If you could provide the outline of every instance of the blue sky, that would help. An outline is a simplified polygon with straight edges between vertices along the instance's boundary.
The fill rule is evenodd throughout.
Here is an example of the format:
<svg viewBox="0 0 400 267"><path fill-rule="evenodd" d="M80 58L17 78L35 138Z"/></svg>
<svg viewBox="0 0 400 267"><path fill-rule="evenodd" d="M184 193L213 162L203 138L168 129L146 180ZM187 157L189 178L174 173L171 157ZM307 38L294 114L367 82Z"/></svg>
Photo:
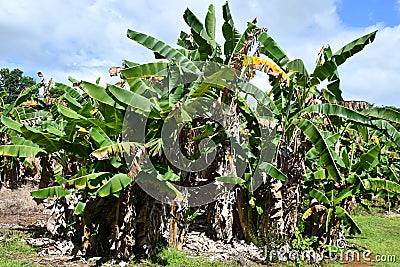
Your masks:
<svg viewBox="0 0 400 267"><path fill-rule="evenodd" d="M126 38L126 29L132 29L148 33L174 46L180 31L188 29L181 16L188 6L200 19L204 19L210 1L180 0L171 0L167 2L160 0L147 1L129 0L92 0L88 1L74 0L67 1L53 0L24 0L12 1L0 0L0 67L19 68L29 75L35 75L37 71L42 71L47 79L53 78L57 81L68 83L67 76L94 82L97 77L102 77L102 82L117 82L116 78L108 78L108 68L120 65L123 58L138 62L147 62L152 60L152 53ZM237 29L244 30L247 21L257 17L260 26L267 27L270 33L292 58L302 58L311 71L320 47L329 43L334 51L356 38L377 29L379 30L375 42L349 60L339 69L344 97L349 100L366 100L372 103L400 106L400 0L250 0L246 1L230 1L231 10ZM217 27L222 27L221 7L226 0L214 0L213 3L219 16ZM223 40L222 34L217 32L219 40Z"/></svg>
<svg viewBox="0 0 400 267"><path fill-rule="evenodd" d="M397 0L342 0L338 5L338 13L340 17L344 24L353 27L364 27L381 22L386 26L394 27L400 24L400 19L399 4Z"/></svg>

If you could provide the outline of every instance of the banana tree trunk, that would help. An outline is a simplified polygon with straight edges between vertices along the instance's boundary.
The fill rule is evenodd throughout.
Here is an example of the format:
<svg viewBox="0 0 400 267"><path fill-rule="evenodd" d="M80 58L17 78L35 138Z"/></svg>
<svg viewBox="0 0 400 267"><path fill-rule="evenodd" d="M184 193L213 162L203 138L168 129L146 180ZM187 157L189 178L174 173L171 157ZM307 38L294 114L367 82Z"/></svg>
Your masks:
<svg viewBox="0 0 400 267"><path fill-rule="evenodd" d="M269 186L266 190L266 200L264 208L264 216L262 216L258 231L260 236L272 231L276 231L277 236L280 238L284 237L290 239L296 230L300 204L303 200L301 192L303 185L303 175L305 171L305 155L301 145L302 136L297 131L293 136L292 140L281 142L277 149L276 165L288 177L287 181L283 182L274 178L270 178L268 182ZM285 140L283 135L281 140Z"/></svg>
<svg viewBox="0 0 400 267"><path fill-rule="evenodd" d="M140 202L137 202L136 206L138 211L137 217L135 219L136 228L135 241L135 253L142 252L144 255L149 256L156 254L159 245L165 244L165 234L167 231L167 218L166 205L157 202L148 195L144 195Z"/></svg>
<svg viewBox="0 0 400 267"><path fill-rule="evenodd" d="M211 228L211 233L213 233L213 237L217 239L222 239L229 243L234 238L234 229L239 228L247 232L246 226L241 227L241 223L239 222L239 227L235 227L234 215L234 211L236 208L236 193L234 190L230 190L221 184L220 193L220 198L215 203L211 203L209 219L210 220L208 224ZM228 95L224 94L222 99L226 99L230 101L229 112L224 114L223 123L225 126L225 131L229 132L234 140L240 140L240 123L239 116L236 110L237 105L234 98L232 98ZM218 155L216 160L219 165L216 171L220 176L233 175L237 175L236 164L237 166L235 151L231 148L227 148L226 150L222 150ZM239 217L243 216L241 220L244 224L244 219L248 215L244 215L243 208L239 213ZM242 209L244 203L241 203Z"/></svg>
<svg viewBox="0 0 400 267"><path fill-rule="evenodd" d="M127 258L133 255L149 257L155 254L160 246L167 244L168 230L168 222L170 215L168 206L157 201L150 196L145 192L137 184L133 184L127 188L124 189L118 201L117 209L114 211L115 215L113 218L113 230L108 239L112 240L111 247L112 254L120 258ZM140 148L133 157L129 171L128 176L134 179L141 171L140 165L145 159L146 150Z"/></svg>
<svg viewBox="0 0 400 267"><path fill-rule="evenodd" d="M52 178L54 175L51 162L51 156L45 156L40 159L40 163L42 171L41 170L41 175L39 183L39 189L48 187Z"/></svg>
<svg viewBox="0 0 400 267"><path fill-rule="evenodd" d="M276 231L278 235L283 235L285 228L285 222L283 218L283 209L284 205L283 203L282 192L283 186L281 181L274 179L270 179L269 183L270 185L270 189L271 190L267 191L265 204L264 209L264 216L262 217L259 229L259 235L262 236L271 231Z"/></svg>
<svg viewBox="0 0 400 267"><path fill-rule="evenodd" d="M236 221L238 221L239 225L238 238L244 239L245 241L249 242L251 241L251 237L254 232L254 230L252 218L253 218L252 214L252 210L249 204L248 191L247 193L246 189L241 188L237 188L235 192L236 194L236 199L237 217Z"/></svg>
<svg viewBox="0 0 400 267"><path fill-rule="evenodd" d="M10 189L17 189L18 187L19 180L21 180L20 173L20 162L14 158L12 157L6 157L5 155L4 160L4 182L6 187Z"/></svg>
<svg viewBox="0 0 400 267"><path fill-rule="evenodd" d="M220 199L216 201L213 205L213 211L212 224L211 224L214 234L214 238L221 240L225 240L226 242L230 242L233 237L233 222L234 224L233 215L233 208L235 205L235 191L226 190L226 188L222 188L223 191Z"/></svg>
<svg viewBox="0 0 400 267"><path fill-rule="evenodd" d="M182 206L174 205L170 205L169 208L170 208L169 221L169 232L168 245L171 247L177 248L178 250L182 250L184 244L184 240L188 231L190 223L191 222L188 222L184 216L186 209L181 207Z"/></svg>

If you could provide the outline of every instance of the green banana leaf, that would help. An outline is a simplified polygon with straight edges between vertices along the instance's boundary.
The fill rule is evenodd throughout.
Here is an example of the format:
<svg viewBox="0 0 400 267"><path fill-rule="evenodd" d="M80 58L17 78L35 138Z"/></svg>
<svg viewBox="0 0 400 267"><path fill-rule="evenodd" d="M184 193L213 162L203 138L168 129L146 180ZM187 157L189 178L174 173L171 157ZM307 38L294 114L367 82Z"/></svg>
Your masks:
<svg viewBox="0 0 400 267"><path fill-rule="evenodd" d="M328 210L327 208L326 215L325 230L327 233L329 230L329 228L333 214L333 208L329 208Z"/></svg>
<svg viewBox="0 0 400 267"><path fill-rule="evenodd" d="M42 148L49 154L58 151L62 149L64 144L63 143L58 136L54 135L55 134L46 133L39 131L38 131L34 128L25 125L21 127L22 134L27 140L31 140L34 143L38 145Z"/></svg>
<svg viewBox="0 0 400 267"><path fill-rule="evenodd" d="M180 180L180 176L174 173L174 171L170 168L168 166L168 171L166 173L162 174L160 174L164 181L179 182Z"/></svg>
<svg viewBox="0 0 400 267"><path fill-rule="evenodd" d="M368 116L364 115L359 112L350 109L336 104L332 104L324 103L326 104L322 104L312 105L305 108L301 111L298 113L301 114L313 112L323 114L330 116L335 115L333 116L338 116L344 118L353 122L365 124L369 125L371 120Z"/></svg>
<svg viewBox="0 0 400 267"><path fill-rule="evenodd" d="M350 215L346 210L339 206L336 206L335 209L335 214L341 219L345 226L353 231L358 234L361 234L361 230L353 219Z"/></svg>
<svg viewBox="0 0 400 267"><path fill-rule="evenodd" d="M19 133L14 132L10 134L12 140L12 144L15 145L22 145L31 147L35 147L39 148L39 146L30 140L27 139L20 135Z"/></svg>
<svg viewBox="0 0 400 267"><path fill-rule="evenodd" d="M199 97L201 97L210 92L210 90L216 91L221 90L229 86L226 81L227 80L232 80L234 79L235 71L231 68L221 68L221 69L211 75L207 77L205 77L204 81L198 86L197 87L193 87L190 91L187 98L189 99Z"/></svg>
<svg viewBox="0 0 400 267"><path fill-rule="evenodd" d="M286 64L287 72L294 72L299 73L306 77L310 76L309 75L303 61L300 59L296 59L291 61Z"/></svg>
<svg viewBox="0 0 400 267"><path fill-rule="evenodd" d="M328 56L323 64L317 64L313 72L310 76L314 77L311 82L312 85L315 85L329 77L334 76L337 71L337 67L345 62L350 57L364 49L365 46L369 44L375 39L376 31L361 37L349 43L340 49L331 57Z"/></svg>
<svg viewBox="0 0 400 267"><path fill-rule="evenodd" d="M232 184L243 185L245 182L245 180L241 178L234 175L228 175L226 176L221 176L216 178L215 180L218 182L226 183L228 184Z"/></svg>
<svg viewBox="0 0 400 267"><path fill-rule="evenodd" d="M212 47L215 48L216 46L215 36L216 34L216 22L215 9L214 5L210 4L208 8L208 11L205 20L205 26L207 34L209 37L210 38L209 41Z"/></svg>
<svg viewBox="0 0 400 267"><path fill-rule="evenodd" d="M342 200L348 197L353 196L359 192L360 191L360 187L358 186L352 186L344 189L334 198L334 205L338 205Z"/></svg>
<svg viewBox="0 0 400 267"><path fill-rule="evenodd" d="M326 173L325 169L322 168L312 173L313 180L314 179L318 180L322 180L326 179Z"/></svg>
<svg viewBox="0 0 400 267"><path fill-rule="evenodd" d="M270 35L265 32L262 32L258 37L258 41L260 42L262 46L260 50L261 53L267 56L271 59L278 65L282 68L289 62L289 58L288 57L284 51Z"/></svg>
<svg viewBox="0 0 400 267"><path fill-rule="evenodd" d="M107 89L112 95L114 97L119 101L124 104L130 106L133 110L143 114L143 115L147 115L149 114L151 110L152 104L149 99L139 94L135 93L114 85L109 85L108 84Z"/></svg>
<svg viewBox="0 0 400 267"><path fill-rule="evenodd" d="M302 131L305 135L314 145L316 149L320 156L321 161L325 166L328 171L329 176L336 181L340 181L340 173L337 167L330 150L325 140L320 132L317 128L312 122L305 119L299 119L297 125Z"/></svg>
<svg viewBox="0 0 400 267"><path fill-rule="evenodd" d="M268 94L256 86L250 83L244 82L239 82L238 85L239 90L244 93L253 96L253 97L260 105L261 106L268 108L270 108L272 113L277 115L280 114L279 110L276 106L274 102L268 95Z"/></svg>
<svg viewBox="0 0 400 267"><path fill-rule="evenodd" d="M373 120L372 119L371 124L381 130L383 130L384 134L388 136L399 148L400 146L400 132L392 125L387 121L383 120Z"/></svg>
<svg viewBox="0 0 400 267"><path fill-rule="evenodd" d="M210 38L204 26L191 10L187 8L184 13L183 16L184 19L188 26L197 34L206 41L209 42L210 40Z"/></svg>
<svg viewBox="0 0 400 267"><path fill-rule="evenodd" d="M83 203L79 201L75 209L73 214L76 215L82 215L84 214L84 210L86 206L86 203Z"/></svg>
<svg viewBox="0 0 400 267"><path fill-rule="evenodd" d="M323 81L329 77L330 77L337 71L337 67L335 63L333 61L327 60L321 65L317 65L313 72L310 76L312 77L311 81L311 85L316 85Z"/></svg>
<svg viewBox="0 0 400 267"><path fill-rule="evenodd" d="M107 93L105 88L96 84L93 84L88 82L82 81L81 84L81 88L90 96L100 102L109 105L118 109L124 109L124 107L122 106L117 102L110 96Z"/></svg>
<svg viewBox="0 0 400 267"><path fill-rule="evenodd" d="M366 179L363 179L362 182L365 188L365 189L374 191L382 189L385 190L395 193L399 194L400 192L400 186L398 183L391 181L383 179L377 178L370 178Z"/></svg>
<svg viewBox="0 0 400 267"><path fill-rule="evenodd" d="M78 155L83 158L87 158L89 157L92 150L91 144L74 142L67 141L69 140L62 139L63 143L63 148L66 152L71 153Z"/></svg>
<svg viewBox="0 0 400 267"><path fill-rule="evenodd" d="M167 76L167 69L169 65L168 63L164 62L151 62L153 63L149 63L133 66L135 67L128 68L121 70L121 72L122 76L126 79L139 78L155 76Z"/></svg>
<svg viewBox="0 0 400 267"><path fill-rule="evenodd" d="M61 115L68 119L85 120L87 119L83 116L82 116L73 110L66 107L62 105L57 105L58 111Z"/></svg>
<svg viewBox="0 0 400 267"><path fill-rule="evenodd" d="M67 181L67 182L70 186L74 186L76 190L89 189L93 189L97 188L101 185L100 182L104 179L111 176L112 174L108 172L97 172L99 173L94 173L78 177L72 179Z"/></svg>
<svg viewBox="0 0 400 267"><path fill-rule="evenodd" d="M232 16L230 10L228 2L226 2L223 6L223 13L224 23L222 27L222 30L225 41L224 46L225 64L228 64L231 58L232 52L233 54L234 49L240 38L240 35L236 28L235 28Z"/></svg>
<svg viewBox="0 0 400 267"><path fill-rule="evenodd" d="M380 146L376 145L373 147L368 151L362 155L361 155L358 163L353 166L353 170L356 171L360 170L369 171L372 165L377 158L380 153L381 149Z"/></svg>
<svg viewBox="0 0 400 267"><path fill-rule="evenodd" d="M132 179L125 174L120 173L115 175L104 184L100 187L96 193L98 195L101 197L105 197L111 195L120 191L125 187L129 185L132 181Z"/></svg>
<svg viewBox="0 0 400 267"><path fill-rule="evenodd" d="M180 86L176 87L175 90L174 89L172 93L171 91L167 93L168 97L168 103L169 108L171 108L179 101L180 101L185 92L184 93L184 89L185 89L183 85Z"/></svg>
<svg viewBox="0 0 400 267"><path fill-rule="evenodd" d="M90 136L93 140L97 147L100 147L98 148L109 146L114 144L114 143L110 138L104 131L104 130L99 127L92 127L92 129L90 131Z"/></svg>
<svg viewBox="0 0 400 267"><path fill-rule="evenodd" d="M309 195L313 198L317 199L320 203L323 203L330 206L331 202L326 196L324 193L316 189L312 189L309 193Z"/></svg>
<svg viewBox="0 0 400 267"><path fill-rule="evenodd" d="M49 187L33 191L30 193L33 198L37 198L42 199L48 198L56 196L57 197L63 197L70 194L73 191L65 189L63 186L52 186L54 187Z"/></svg>
<svg viewBox="0 0 400 267"><path fill-rule="evenodd" d="M137 65L139 65L139 63L134 62L124 59L126 60L121 61L123 62L123 66L127 67L128 68L133 67Z"/></svg>
<svg viewBox="0 0 400 267"><path fill-rule="evenodd" d="M144 97L151 98L155 98L157 99L159 94L161 94L161 90L160 90L155 87L150 85L149 83L142 79L138 78L131 78L126 80L129 86L131 92L138 94Z"/></svg>
<svg viewBox="0 0 400 267"><path fill-rule="evenodd" d="M116 155L119 153L123 153L124 152L129 154L133 152L131 151L136 151L135 147L139 146L139 144L134 142L124 142L120 143L114 143L110 145L106 146L102 146L101 148L97 149L91 153L91 155L100 160L102 160L107 159Z"/></svg>
<svg viewBox="0 0 400 267"><path fill-rule="evenodd" d="M55 88L66 92L72 98L78 103L83 106L87 104L87 103L83 96L75 89L67 85L60 83L56 82L55 84Z"/></svg>
<svg viewBox="0 0 400 267"><path fill-rule="evenodd" d="M258 167L261 171L274 178L285 182L287 180L287 176L270 163L268 162L262 162Z"/></svg>
<svg viewBox="0 0 400 267"><path fill-rule="evenodd" d="M344 189L335 197L333 201L334 205L338 205L343 199L353 196L358 193L360 192L360 186L358 185L356 186L354 186L348 187Z"/></svg>
<svg viewBox="0 0 400 267"><path fill-rule="evenodd" d="M67 92L61 97L68 103L68 106L75 111L77 111L83 108L81 104Z"/></svg>
<svg viewBox="0 0 400 267"><path fill-rule="evenodd" d="M355 54L359 52L364 49L364 47L373 42L375 38L377 31L373 31L375 32L370 33L359 38L349 43L340 49L332 56L332 60L336 63L337 67L344 63L347 59L351 57Z"/></svg>
<svg viewBox="0 0 400 267"><path fill-rule="evenodd" d="M131 30L127 30L127 37L138 43L153 51L158 53L165 58L178 63L182 66L194 73L199 73L199 70L196 65L181 53L169 45L153 37L146 34Z"/></svg>
<svg viewBox="0 0 400 267"><path fill-rule="evenodd" d="M195 51L199 52L196 50L188 50L191 49L198 48L193 43L191 39L189 34L183 31L181 31L179 37L177 41L177 45L181 46L181 47L186 49L179 49L181 48L176 49L187 57L193 60L193 58L189 56L190 51Z"/></svg>
<svg viewBox="0 0 400 267"><path fill-rule="evenodd" d="M46 151L38 147L25 145L1 145L0 148L0 155L2 156L23 157L28 157L32 158L37 156L39 153L46 154Z"/></svg>
<svg viewBox="0 0 400 267"><path fill-rule="evenodd" d="M256 25L250 22L249 21L246 29L240 37L234 48L232 55L230 60L232 60L234 56L238 54L246 44L249 37L250 36L257 30L260 28Z"/></svg>
<svg viewBox="0 0 400 267"><path fill-rule="evenodd" d="M24 125L20 123L7 117L3 116L2 115L0 120L4 126L6 126L7 127L3 130L7 132L10 129L20 133L22 132L21 129L21 127Z"/></svg>
<svg viewBox="0 0 400 267"><path fill-rule="evenodd" d="M380 119L387 120L387 121L395 123L400 124L400 112L397 110L393 108L389 107L371 107L371 108L363 110L360 112L362 113L369 116Z"/></svg>
<svg viewBox="0 0 400 267"><path fill-rule="evenodd" d="M185 21L191 29L191 34L194 40L198 45L198 49L200 56L200 60L205 60L209 54L211 57L213 50L213 45L208 34L206 29L204 26L196 16L188 9L186 9L184 13L183 17Z"/></svg>
<svg viewBox="0 0 400 267"><path fill-rule="evenodd" d="M336 101L343 101L342 92L341 88L340 87L340 80L338 77L337 79L333 79L328 83L325 95L325 96L329 95L326 93L331 93L329 94L333 95L333 99L327 100L332 103L336 103Z"/></svg>
<svg viewBox="0 0 400 267"><path fill-rule="evenodd" d="M99 110L102 114L104 118L104 122L106 127L106 131L109 136L113 137L117 136L122 133L124 116L123 111L116 109L115 108L108 105L99 105Z"/></svg>
<svg viewBox="0 0 400 267"><path fill-rule="evenodd" d="M323 135L325 139L326 143L329 148L332 148L337 141L339 140L341 136L340 133L336 133L336 134L329 136L325 136ZM312 147L306 154L307 157L311 159L314 158L318 157L318 153L315 147ZM333 149L331 149L331 153L334 152ZM323 132L320 134L324 134Z"/></svg>
<svg viewBox="0 0 400 267"><path fill-rule="evenodd" d="M6 106L2 113L3 116L5 116L9 113L16 107L25 101L28 100L31 95L41 87L41 84L39 83L30 87L20 95L18 97L15 101Z"/></svg>

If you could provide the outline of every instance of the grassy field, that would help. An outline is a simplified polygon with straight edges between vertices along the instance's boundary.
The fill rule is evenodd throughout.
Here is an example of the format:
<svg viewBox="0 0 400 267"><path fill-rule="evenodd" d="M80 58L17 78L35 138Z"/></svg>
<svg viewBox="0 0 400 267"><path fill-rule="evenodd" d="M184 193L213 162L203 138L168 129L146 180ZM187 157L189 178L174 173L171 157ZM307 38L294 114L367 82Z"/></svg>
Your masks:
<svg viewBox="0 0 400 267"><path fill-rule="evenodd" d="M389 267L400 266L400 247L399 243L400 237L400 217L385 217L381 214L363 214L361 215L354 215L355 220L362 230L362 234L348 240L349 244L362 251L368 250L372 252L371 257L374 261L370 262L361 261L367 264L361 265L356 265L356 263L342 265L336 262L326 262L322 265L331 267L344 266L366 266ZM29 263L29 259L37 258L37 249L31 247L20 241L21 239L29 236L29 234L4 230L0 230L0 267L25 266L23 267L36 266ZM212 267L227 267L225 266L237 267L241 265L239 263L225 262L212 262L206 258L195 258L189 257L185 254L172 249L166 248L154 257L143 262L137 262L130 265L139 267L152 266L191 267L199 266ZM274 266L300 266L292 263L281 263ZM385 261L376 262L380 259ZM309 266L305 264L301 266Z"/></svg>
<svg viewBox="0 0 400 267"><path fill-rule="evenodd" d="M166 248L155 256L141 263L133 263L132 267L133 266L139 267L152 266L160 266L183 267L195 267L199 266L212 267L227 267L225 266L234 267L239 267L240 265L236 263L230 262L212 262L208 259L204 258L195 258L187 257L186 254L170 248Z"/></svg>
<svg viewBox="0 0 400 267"><path fill-rule="evenodd" d="M21 238L27 237L27 235L22 233L6 231L7 230L0 230L0 267L21 266L27 267L35 265L28 264L28 259L32 257L37 257L36 253L36 249L31 247L24 243L20 242Z"/></svg>
<svg viewBox="0 0 400 267"><path fill-rule="evenodd" d="M400 217L385 217L382 215L377 214L373 215L355 215L354 218L356 222L360 227L363 233L350 240L349 238L349 243L353 243L361 250L365 250L367 249L372 252L372 255L375 259L374 266L400 266L400 246L399 242L400 238ZM375 262L380 260L382 262Z"/></svg>

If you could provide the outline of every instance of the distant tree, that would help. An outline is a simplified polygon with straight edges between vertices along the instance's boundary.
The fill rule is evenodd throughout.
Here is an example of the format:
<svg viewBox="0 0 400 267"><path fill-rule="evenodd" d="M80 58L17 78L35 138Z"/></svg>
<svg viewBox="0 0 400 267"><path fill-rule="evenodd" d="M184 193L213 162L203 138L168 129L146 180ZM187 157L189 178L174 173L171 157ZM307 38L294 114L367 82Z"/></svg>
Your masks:
<svg viewBox="0 0 400 267"><path fill-rule="evenodd" d="M5 92L8 94L3 98L4 104L10 103L16 100L16 99L20 93L24 88L29 87L37 83L33 78L28 76L24 76L22 71L19 69L14 69L10 71L8 68L2 68L0 71L0 90ZM34 93L38 95L38 92Z"/></svg>
<svg viewBox="0 0 400 267"><path fill-rule="evenodd" d="M65 93L65 91L57 87L52 87L50 90L50 97L53 98L57 98L61 96Z"/></svg>

